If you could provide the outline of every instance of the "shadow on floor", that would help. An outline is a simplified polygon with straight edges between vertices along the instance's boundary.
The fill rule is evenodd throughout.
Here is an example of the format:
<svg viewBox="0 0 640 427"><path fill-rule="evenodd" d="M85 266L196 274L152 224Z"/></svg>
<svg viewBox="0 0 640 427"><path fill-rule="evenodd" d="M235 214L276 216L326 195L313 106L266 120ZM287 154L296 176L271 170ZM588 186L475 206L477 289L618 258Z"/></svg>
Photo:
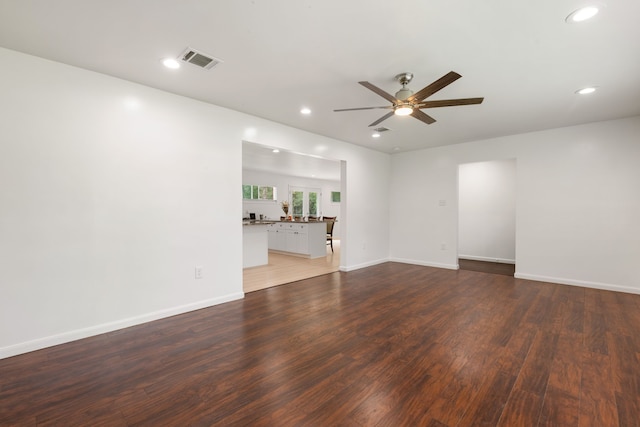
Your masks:
<svg viewBox="0 0 640 427"><path fill-rule="evenodd" d="M487 273L514 276L515 272L515 264L510 264L491 262L471 260L459 259L458 262L460 270L467 270Z"/></svg>

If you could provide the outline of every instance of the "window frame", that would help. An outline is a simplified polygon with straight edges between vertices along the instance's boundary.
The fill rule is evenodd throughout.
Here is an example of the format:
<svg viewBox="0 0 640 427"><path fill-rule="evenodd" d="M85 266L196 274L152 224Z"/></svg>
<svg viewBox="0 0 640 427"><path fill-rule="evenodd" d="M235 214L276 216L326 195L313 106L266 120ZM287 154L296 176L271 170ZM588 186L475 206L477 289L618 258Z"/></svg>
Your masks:
<svg viewBox="0 0 640 427"><path fill-rule="evenodd" d="M243 201L267 201L272 202L277 201L277 186L258 185L248 184L242 184L242 193ZM247 190L251 197L249 198L245 197ZM271 194L271 198L263 197L270 194Z"/></svg>

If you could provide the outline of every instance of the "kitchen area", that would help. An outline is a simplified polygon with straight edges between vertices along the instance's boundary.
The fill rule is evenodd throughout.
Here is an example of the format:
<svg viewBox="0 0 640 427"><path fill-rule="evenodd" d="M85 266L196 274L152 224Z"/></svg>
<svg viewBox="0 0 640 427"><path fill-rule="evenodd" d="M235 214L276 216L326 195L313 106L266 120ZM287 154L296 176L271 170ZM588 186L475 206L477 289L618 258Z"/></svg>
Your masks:
<svg viewBox="0 0 640 427"><path fill-rule="evenodd" d="M304 257L312 259L326 256L327 246L327 221L284 221L254 220L243 220L243 269L268 264L268 257L269 251L277 252L286 255Z"/></svg>
<svg viewBox="0 0 640 427"><path fill-rule="evenodd" d="M243 141L243 288L248 292L339 270L340 265L339 220L340 213L341 167L340 162L290 153ZM331 221L333 241L327 241L327 222L324 217Z"/></svg>

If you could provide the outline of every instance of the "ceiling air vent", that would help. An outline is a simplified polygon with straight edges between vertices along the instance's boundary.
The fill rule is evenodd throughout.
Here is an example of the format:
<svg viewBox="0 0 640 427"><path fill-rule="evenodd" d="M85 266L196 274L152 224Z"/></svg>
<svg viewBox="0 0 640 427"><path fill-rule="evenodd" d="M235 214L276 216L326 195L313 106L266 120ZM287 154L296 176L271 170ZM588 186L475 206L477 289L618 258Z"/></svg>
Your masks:
<svg viewBox="0 0 640 427"><path fill-rule="evenodd" d="M197 66L204 69L208 70L223 62L222 60L209 55L191 48L187 48L180 57L181 60Z"/></svg>
<svg viewBox="0 0 640 427"><path fill-rule="evenodd" d="M378 127L373 130L379 133L386 132L384 131L388 131L391 129L384 127Z"/></svg>

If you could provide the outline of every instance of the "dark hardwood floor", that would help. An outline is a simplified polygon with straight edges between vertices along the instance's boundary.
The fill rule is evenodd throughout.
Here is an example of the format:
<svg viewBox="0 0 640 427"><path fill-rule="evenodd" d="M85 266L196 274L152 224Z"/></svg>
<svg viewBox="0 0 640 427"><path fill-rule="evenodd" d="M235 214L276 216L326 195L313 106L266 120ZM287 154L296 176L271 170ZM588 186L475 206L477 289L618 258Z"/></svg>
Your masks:
<svg viewBox="0 0 640 427"><path fill-rule="evenodd" d="M0 360L0 426L216 426L639 426L640 415L640 296L522 280L502 275L388 263L347 273L338 272L247 294L245 299L11 358Z"/></svg>
<svg viewBox="0 0 640 427"><path fill-rule="evenodd" d="M471 260L463 259L459 259L458 264L460 269L496 274L501 274L510 276L514 276L515 272L515 265L511 264L483 261Z"/></svg>

